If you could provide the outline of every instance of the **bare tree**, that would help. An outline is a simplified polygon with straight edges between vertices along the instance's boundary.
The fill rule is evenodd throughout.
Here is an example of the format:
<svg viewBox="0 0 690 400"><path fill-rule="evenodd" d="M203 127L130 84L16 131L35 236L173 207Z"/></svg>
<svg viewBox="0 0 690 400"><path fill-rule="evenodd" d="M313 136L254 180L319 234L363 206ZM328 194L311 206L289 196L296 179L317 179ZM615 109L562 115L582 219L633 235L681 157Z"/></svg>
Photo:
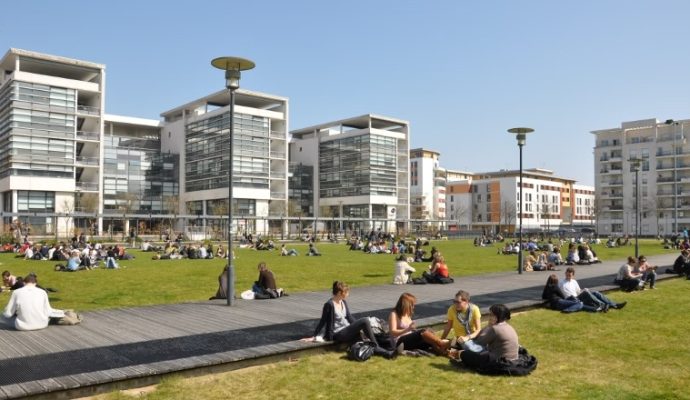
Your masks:
<svg viewBox="0 0 690 400"><path fill-rule="evenodd" d="M75 210L85 213L94 214L92 218L92 216L86 217L91 233L94 232L90 229L95 226L96 221L96 217L95 215L98 211L99 200L98 199L98 195L93 193L81 193L78 198L78 208Z"/></svg>
<svg viewBox="0 0 690 400"><path fill-rule="evenodd" d="M516 216L516 203L508 200L505 200L501 205L500 209L501 211L501 216L503 220L503 225L506 226L506 229L513 227L512 231L514 231L514 223Z"/></svg>
<svg viewBox="0 0 690 400"><path fill-rule="evenodd" d="M62 209L66 216L64 217L65 225L65 234L68 240L72 231L71 226L72 220L72 216L75 209L75 205L74 198L64 198L62 205Z"/></svg>
<svg viewBox="0 0 690 400"><path fill-rule="evenodd" d="M291 199L288 202L288 216L293 217L300 217L304 216L304 213L297 200Z"/></svg>

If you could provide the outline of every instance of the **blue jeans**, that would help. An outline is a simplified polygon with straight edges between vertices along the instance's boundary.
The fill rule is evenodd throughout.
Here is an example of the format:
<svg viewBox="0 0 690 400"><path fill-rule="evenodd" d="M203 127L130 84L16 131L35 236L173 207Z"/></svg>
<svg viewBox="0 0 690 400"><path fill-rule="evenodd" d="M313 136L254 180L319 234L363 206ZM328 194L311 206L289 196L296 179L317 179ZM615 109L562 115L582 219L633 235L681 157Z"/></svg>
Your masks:
<svg viewBox="0 0 690 400"><path fill-rule="evenodd" d="M650 283L650 287L654 288L656 283L657 273L653 270L646 270L643 275L642 277L642 281L644 282L648 282Z"/></svg>
<svg viewBox="0 0 690 400"><path fill-rule="evenodd" d="M583 309L583 304L580 300L574 299L559 299L558 302L557 309L563 312L568 313L575 312L579 311Z"/></svg>
<svg viewBox="0 0 690 400"><path fill-rule="evenodd" d="M592 295L598 299L599 301L608 305L611 307L616 307L617 305L618 304L611 300L603 294L597 291L590 291Z"/></svg>
<svg viewBox="0 0 690 400"><path fill-rule="evenodd" d="M463 349L469 351L473 352L478 353L484 350L484 348L480 345L476 343L472 340L467 340L469 341L466 341L461 345Z"/></svg>

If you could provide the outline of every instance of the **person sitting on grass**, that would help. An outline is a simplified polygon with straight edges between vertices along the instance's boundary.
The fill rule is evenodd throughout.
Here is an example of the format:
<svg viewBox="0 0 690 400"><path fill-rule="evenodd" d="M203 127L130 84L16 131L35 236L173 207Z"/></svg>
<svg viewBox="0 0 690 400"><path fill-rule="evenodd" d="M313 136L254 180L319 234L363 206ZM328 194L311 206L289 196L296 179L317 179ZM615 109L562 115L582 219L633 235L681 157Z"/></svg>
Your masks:
<svg viewBox="0 0 690 400"><path fill-rule="evenodd" d="M578 264L580 260L577 250L574 244L572 243L571 242L568 249L568 253L566 257L566 265L571 265Z"/></svg>
<svg viewBox="0 0 690 400"><path fill-rule="evenodd" d="M3 286L4 288L14 290L12 286L16 286L17 280L16 276L12 275L9 271L6 270L2 272Z"/></svg>
<svg viewBox="0 0 690 400"><path fill-rule="evenodd" d="M293 248L288 250L285 244L282 244L281 247L281 256L297 256L298 254L298 252Z"/></svg>
<svg viewBox="0 0 690 400"><path fill-rule="evenodd" d="M566 298L570 297L574 297L580 300L585 304L599 308L605 312L610 308L617 309L622 309L628 303L626 302L616 303L601 293L597 291L586 289L581 289L577 281L574 279L575 271L573 267L568 267L565 272L565 279L560 282L559 285Z"/></svg>
<svg viewBox="0 0 690 400"><path fill-rule="evenodd" d="M641 274L641 280L643 283L649 282L650 286L650 289L655 289L657 276L656 269L657 271L657 266L653 266L648 263L647 259L644 255L640 255L634 269L634 272Z"/></svg>
<svg viewBox="0 0 690 400"><path fill-rule="evenodd" d="M428 271L423 272L423 276L428 283L450 283L449 271L444 258L440 252L436 252L435 258L431 265L429 266Z"/></svg>
<svg viewBox="0 0 690 400"><path fill-rule="evenodd" d="M312 242L311 244L310 242L308 251L307 256L321 256L321 254L316 248Z"/></svg>
<svg viewBox="0 0 690 400"><path fill-rule="evenodd" d="M411 279L411 274L417 270L410 266L405 255L401 253L396 259L395 268L394 273L393 284L400 285L410 283Z"/></svg>
<svg viewBox="0 0 690 400"><path fill-rule="evenodd" d="M258 280L254 284L252 288L255 299L266 299L282 297L284 295L282 287L277 289L274 274L268 268L265 262L260 262L257 268L259 272Z"/></svg>
<svg viewBox="0 0 690 400"><path fill-rule="evenodd" d="M518 336L515 330L508 322L511 317L511 312L504 304L493 304L489 310L489 324L479 332L473 341L486 349L478 352L464 350L459 353L460 358L464 366L477 370L485 370L489 368L492 363L496 363L505 360L509 362L517 360L519 356L519 347Z"/></svg>
<svg viewBox="0 0 690 400"><path fill-rule="evenodd" d="M404 354L412 356L431 355L428 351L432 351L438 355L446 355L448 351L449 341L439 339L432 330L426 328L422 329L416 329L415 323L412 319L416 302L416 297L409 293L403 293L398 300L394 310L390 313L388 322L390 335L395 339L395 346L401 346L405 349Z"/></svg>
<svg viewBox="0 0 690 400"><path fill-rule="evenodd" d="M16 330L25 331L44 329L48 326L51 317L57 318L64 317L64 312L61 310L56 310L51 308L46 291L37 286L37 280L35 274L29 274L23 279L24 283L24 287L18 289L13 292L3 314L5 318L13 320Z"/></svg>
<svg viewBox="0 0 690 400"><path fill-rule="evenodd" d="M589 264L596 263L601 263L594 251L592 250L590 246L585 244L584 246L583 244L585 255L585 256L584 260L588 262Z"/></svg>
<svg viewBox="0 0 690 400"><path fill-rule="evenodd" d="M324 339L330 341L351 345L360 340L364 337L375 345L374 354L390 359L394 358L404 350L404 346L400 345L394 350L387 350L380 346L372 329L370 319L366 317L355 320L351 314L349 308L345 299L349 296L349 287L345 282L339 281L334 281L332 288L333 297L324 304L321 317L314 331L313 336L301 339L303 341L320 341ZM324 331L323 337L319 336L322 330Z"/></svg>
<svg viewBox="0 0 690 400"><path fill-rule="evenodd" d="M561 311L565 313L577 312L583 310L591 312L602 311L595 307L587 305L575 297L566 297L559 286L559 281L556 274L551 274L548 278L542 294L542 299L547 301L548 305L551 309Z"/></svg>
<svg viewBox="0 0 690 400"><path fill-rule="evenodd" d="M564 263L562 256L560 252L560 247L554 247L553 251L549 254L548 260L549 264L551 264L555 266L561 265L565 264Z"/></svg>
<svg viewBox="0 0 690 400"><path fill-rule="evenodd" d="M682 250L680 254L674 262L672 269L667 269L665 273L672 273L680 275L686 275L687 279L690 279L690 251L686 250Z"/></svg>
<svg viewBox="0 0 690 400"><path fill-rule="evenodd" d="M451 342L451 347L459 347L460 349L474 351L481 351L482 347L475 344L473 340L479 333L481 326L481 313L479 307L470 302L470 295L467 291L461 290L456 293L452 304L447 310L445 327L441 335L441 340L445 340L452 328L455 336L454 342Z"/></svg>
<svg viewBox="0 0 690 400"><path fill-rule="evenodd" d="M636 290L640 290L644 288L644 284L642 280L642 274L638 272L635 272L636 261L634 257L629 256L626 263L620 267L614 282L620 286L621 290L628 292Z"/></svg>
<svg viewBox="0 0 690 400"><path fill-rule="evenodd" d="M67 262L66 266L61 264L55 264L55 270L58 271L71 272L75 272L81 269L91 270L90 266L88 267L83 264L80 255L82 254L77 250L73 250Z"/></svg>

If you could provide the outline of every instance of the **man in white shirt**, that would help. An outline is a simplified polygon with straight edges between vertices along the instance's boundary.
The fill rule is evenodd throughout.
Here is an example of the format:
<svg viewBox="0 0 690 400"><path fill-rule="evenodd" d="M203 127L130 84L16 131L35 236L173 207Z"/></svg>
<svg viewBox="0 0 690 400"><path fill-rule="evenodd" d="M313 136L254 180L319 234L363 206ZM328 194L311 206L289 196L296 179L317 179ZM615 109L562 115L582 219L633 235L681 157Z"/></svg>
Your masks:
<svg viewBox="0 0 690 400"><path fill-rule="evenodd" d="M46 291L37 287L36 275L30 273L24 280L25 286L14 291L4 311L3 316L7 318L14 319L15 328L22 331L26 331L43 329L47 327L51 317L64 317L64 312L60 310L55 310L51 308Z"/></svg>
<svg viewBox="0 0 690 400"><path fill-rule="evenodd" d="M587 289L581 289L577 281L574 279L575 271L573 267L567 267L565 274L565 279L560 282L559 285L563 293L567 297L571 297L571 296L580 300L587 305L591 305L596 307L600 307L602 311L606 311L610 308L621 309L628 303L626 302L616 303L598 291L594 291Z"/></svg>

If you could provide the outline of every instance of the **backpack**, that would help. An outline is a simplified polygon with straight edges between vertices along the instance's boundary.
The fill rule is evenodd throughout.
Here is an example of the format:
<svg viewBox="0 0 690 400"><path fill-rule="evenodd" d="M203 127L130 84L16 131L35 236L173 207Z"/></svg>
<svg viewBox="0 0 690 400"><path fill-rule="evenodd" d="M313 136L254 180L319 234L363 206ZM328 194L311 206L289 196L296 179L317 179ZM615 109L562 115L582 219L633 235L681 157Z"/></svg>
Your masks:
<svg viewBox="0 0 690 400"><path fill-rule="evenodd" d="M67 309L64 312L64 316L58 319L55 323L58 325L79 325L82 321L82 316L74 311L75 310Z"/></svg>
<svg viewBox="0 0 690 400"><path fill-rule="evenodd" d="M386 332L385 326L385 322L381 319L377 317L368 317L370 322L371 327L374 334L377 335L385 334Z"/></svg>
<svg viewBox="0 0 690 400"><path fill-rule="evenodd" d="M374 352L375 346L373 342L367 341L358 341L350 346L348 350L348 357L350 360L363 362L368 360L372 356Z"/></svg>
<svg viewBox="0 0 690 400"><path fill-rule="evenodd" d="M508 361L503 358L490 363L485 367L477 370L480 374L491 375L525 376L530 374L537 367L538 361L532 354L531 356L524 347L519 347L518 360Z"/></svg>

